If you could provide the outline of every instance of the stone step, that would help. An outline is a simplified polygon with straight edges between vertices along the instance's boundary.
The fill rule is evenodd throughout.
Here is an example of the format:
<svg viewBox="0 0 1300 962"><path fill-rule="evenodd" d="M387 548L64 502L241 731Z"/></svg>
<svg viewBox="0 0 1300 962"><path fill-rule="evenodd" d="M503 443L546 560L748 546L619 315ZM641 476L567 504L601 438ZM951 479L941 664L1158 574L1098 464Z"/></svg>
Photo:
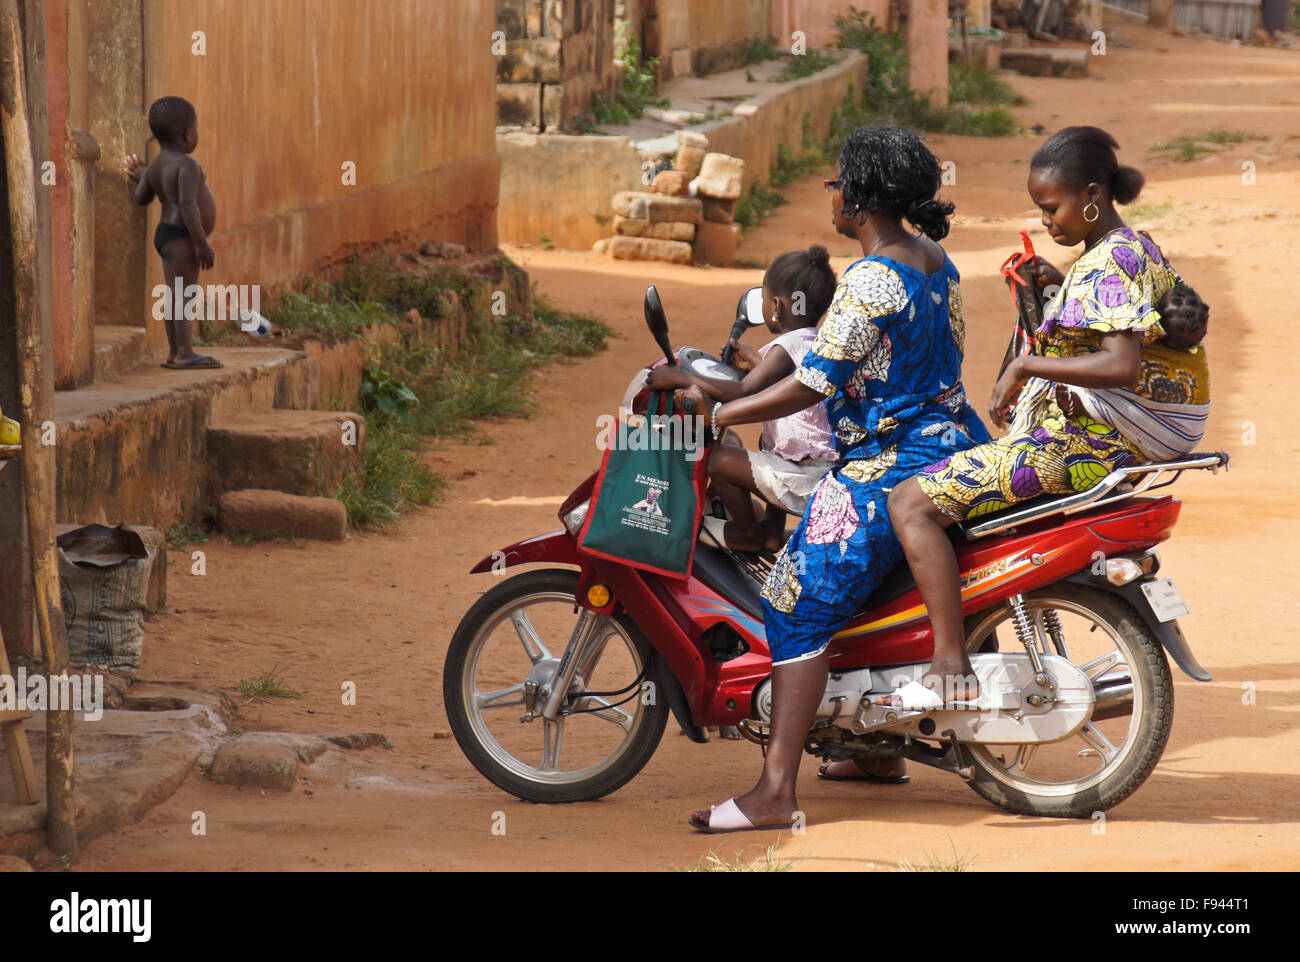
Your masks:
<svg viewBox="0 0 1300 962"><path fill-rule="evenodd" d="M1009 69L1028 76L1081 78L1088 76L1088 49L1034 48L1026 49L1002 50L1000 60L1001 69Z"/></svg>
<svg viewBox="0 0 1300 962"><path fill-rule="evenodd" d="M95 348L94 361L94 380L99 381L115 379L129 371L144 360L148 354L145 329L125 326L96 325L94 329Z"/></svg>
<svg viewBox="0 0 1300 962"><path fill-rule="evenodd" d="M364 479L364 447L365 421L361 415L349 412L309 410L264 409L247 411L213 422L206 431L206 443L211 471L211 489L215 494L242 489L263 489L305 496L332 496L345 478Z"/></svg>
<svg viewBox="0 0 1300 962"><path fill-rule="evenodd" d="M204 351L223 361L223 369L174 371L143 363L113 380L98 381L75 391L55 391L54 410L57 433L57 521L67 523L96 521L108 524L127 521L165 530L178 520L198 521L214 500L205 489L211 470L205 442L206 427L244 410L278 408L312 409L319 406L320 361L299 352L268 347L204 347Z"/></svg>
<svg viewBox="0 0 1300 962"><path fill-rule="evenodd" d="M219 500L220 527L231 536L252 535L276 535L306 539L341 541L346 537L347 517L345 506L335 499L324 497L310 497L285 493L277 490L249 489L225 492Z"/></svg>

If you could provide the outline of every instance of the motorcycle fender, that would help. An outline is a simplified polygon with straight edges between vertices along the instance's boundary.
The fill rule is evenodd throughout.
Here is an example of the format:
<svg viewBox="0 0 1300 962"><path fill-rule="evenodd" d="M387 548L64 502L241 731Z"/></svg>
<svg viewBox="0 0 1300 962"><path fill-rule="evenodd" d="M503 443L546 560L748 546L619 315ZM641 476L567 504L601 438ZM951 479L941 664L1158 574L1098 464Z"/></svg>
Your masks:
<svg viewBox="0 0 1300 962"><path fill-rule="evenodd" d="M478 562L469 573L499 572L516 565L532 563L558 563L582 566L582 561L577 552L573 538L563 529L518 542L495 552Z"/></svg>
<svg viewBox="0 0 1300 962"><path fill-rule="evenodd" d="M680 683L662 657L656 655L656 675L658 686L683 732L693 743L708 743L708 738L703 728L695 724L690 705Z"/></svg>
<svg viewBox="0 0 1300 962"><path fill-rule="evenodd" d="M1121 586L1113 585L1102 576L1096 576L1085 570L1065 579L1103 590L1117 595L1130 604L1158 639L1181 670L1194 680L1205 682L1211 681L1213 676L1198 662L1181 630L1177 620L1162 622L1156 617L1148 599L1141 589L1141 582L1137 581Z"/></svg>

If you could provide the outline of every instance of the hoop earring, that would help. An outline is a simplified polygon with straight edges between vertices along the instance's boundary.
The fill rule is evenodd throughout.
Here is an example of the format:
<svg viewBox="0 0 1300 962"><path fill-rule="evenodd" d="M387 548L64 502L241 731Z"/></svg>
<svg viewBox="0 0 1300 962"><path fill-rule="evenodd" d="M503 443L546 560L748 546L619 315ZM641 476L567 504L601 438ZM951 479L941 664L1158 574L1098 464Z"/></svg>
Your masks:
<svg viewBox="0 0 1300 962"><path fill-rule="evenodd" d="M1100 212L1099 208L1094 201L1089 203L1083 210L1083 216L1086 222L1093 223L1097 221L1100 216ZM1090 206L1095 211L1092 217L1088 216L1087 211Z"/></svg>

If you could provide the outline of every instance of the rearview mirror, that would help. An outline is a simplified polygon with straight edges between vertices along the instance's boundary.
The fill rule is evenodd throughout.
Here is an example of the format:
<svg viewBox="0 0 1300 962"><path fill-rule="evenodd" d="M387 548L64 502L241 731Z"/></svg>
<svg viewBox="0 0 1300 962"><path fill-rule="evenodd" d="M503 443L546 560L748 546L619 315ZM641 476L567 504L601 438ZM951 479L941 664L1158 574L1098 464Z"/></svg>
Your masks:
<svg viewBox="0 0 1300 962"><path fill-rule="evenodd" d="M742 296L737 308L737 321L743 317L749 327L759 326L764 323L763 312L763 288L759 286L750 289Z"/></svg>
<svg viewBox="0 0 1300 962"><path fill-rule="evenodd" d="M665 313L655 286L649 285L646 291L644 303L644 312L646 323L656 342L664 354L669 365L675 365L676 361L668 334L669 330Z"/></svg>

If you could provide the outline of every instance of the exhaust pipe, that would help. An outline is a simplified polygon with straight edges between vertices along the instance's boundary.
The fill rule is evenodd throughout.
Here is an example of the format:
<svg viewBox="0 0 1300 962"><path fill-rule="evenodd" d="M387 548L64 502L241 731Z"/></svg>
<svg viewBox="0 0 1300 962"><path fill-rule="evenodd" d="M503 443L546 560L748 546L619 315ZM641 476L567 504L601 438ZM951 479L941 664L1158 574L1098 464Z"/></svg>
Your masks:
<svg viewBox="0 0 1300 962"><path fill-rule="evenodd" d="M1133 686L1131 676L1125 675L1117 675L1094 682L1094 692L1095 702L1091 720L1098 721L1118 717L1131 716L1133 709Z"/></svg>

